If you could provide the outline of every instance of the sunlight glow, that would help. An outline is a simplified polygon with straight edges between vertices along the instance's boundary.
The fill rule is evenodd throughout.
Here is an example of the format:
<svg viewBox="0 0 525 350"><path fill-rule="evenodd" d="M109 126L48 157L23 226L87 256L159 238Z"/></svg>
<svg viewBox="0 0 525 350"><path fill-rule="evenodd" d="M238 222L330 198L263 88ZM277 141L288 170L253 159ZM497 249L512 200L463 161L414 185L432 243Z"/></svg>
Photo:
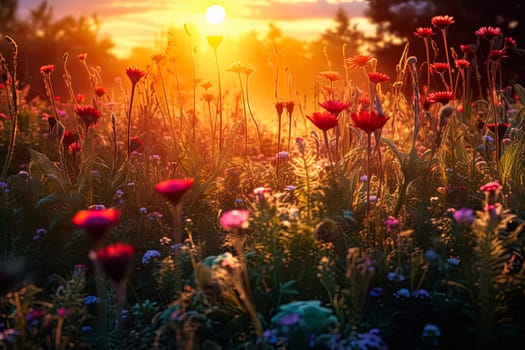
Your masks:
<svg viewBox="0 0 525 350"><path fill-rule="evenodd" d="M206 15L205 13L206 19L207 21L212 24L218 24L222 23L225 19L226 18L226 14L225 10L222 6L218 5L211 5L206 11Z"/></svg>

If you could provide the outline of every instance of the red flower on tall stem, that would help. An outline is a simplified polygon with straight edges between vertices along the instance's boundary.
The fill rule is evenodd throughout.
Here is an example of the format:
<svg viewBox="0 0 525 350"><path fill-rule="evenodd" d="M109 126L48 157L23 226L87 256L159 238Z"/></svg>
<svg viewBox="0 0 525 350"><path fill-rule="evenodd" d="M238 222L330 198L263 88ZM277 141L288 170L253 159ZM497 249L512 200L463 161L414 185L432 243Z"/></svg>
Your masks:
<svg viewBox="0 0 525 350"><path fill-rule="evenodd" d="M126 69L126 73L132 84L135 84L139 82L141 78L145 76L146 74L144 71L136 67L127 67Z"/></svg>
<svg viewBox="0 0 525 350"><path fill-rule="evenodd" d="M414 33L415 36L421 38L427 38L433 35L434 34L432 28L430 27L418 27Z"/></svg>
<svg viewBox="0 0 525 350"><path fill-rule="evenodd" d="M95 244L100 242L104 238L111 228L119 222L120 216L120 210L112 208L108 209L97 210L91 209L78 211L72 219L73 224L80 228L84 229L85 233L92 239Z"/></svg>
<svg viewBox="0 0 525 350"><path fill-rule="evenodd" d="M364 67L369 63L372 58L372 56L368 55L358 55L353 57L346 60L349 69L359 68L363 68Z"/></svg>
<svg viewBox="0 0 525 350"><path fill-rule="evenodd" d="M342 79L341 75L339 72L335 71L323 71L319 73L319 77L324 78L330 81L331 82L337 81Z"/></svg>
<svg viewBox="0 0 525 350"><path fill-rule="evenodd" d="M450 68L450 67L448 63L441 62L437 62L435 63L430 65L433 71L437 72L438 73L442 73L447 72Z"/></svg>
<svg viewBox="0 0 525 350"><path fill-rule="evenodd" d="M368 77L370 82L375 84L388 81L390 78L387 74L379 72L368 72Z"/></svg>
<svg viewBox="0 0 525 350"><path fill-rule="evenodd" d="M506 58L508 57L504 49L496 49L490 51L487 60L490 61L498 61L504 58Z"/></svg>
<svg viewBox="0 0 525 350"><path fill-rule="evenodd" d="M438 103L438 102L444 105L449 103L450 101L454 99L454 93L450 91L436 91L438 92L433 92L428 94L427 97L427 101L433 103Z"/></svg>
<svg viewBox="0 0 525 350"><path fill-rule="evenodd" d="M40 73L43 75L47 75L51 74L54 70L55 69L55 65L51 64L49 65L44 65L40 67Z"/></svg>
<svg viewBox="0 0 525 350"><path fill-rule="evenodd" d="M95 88L95 94L99 97L101 97L105 95L106 93L106 89L104 87L100 86Z"/></svg>
<svg viewBox="0 0 525 350"><path fill-rule="evenodd" d="M98 119L102 116L101 112L96 109L95 107L91 106L76 106L75 109L75 113L78 115L81 122L85 126L86 130L86 134L88 129L91 125L92 125L97 123Z"/></svg>
<svg viewBox="0 0 525 350"><path fill-rule="evenodd" d="M74 131L65 131L63 135L62 142L64 148L67 148L72 144L76 142L76 135Z"/></svg>
<svg viewBox="0 0 525 350"><path fill-rule="evenodd" d="M455 23L454 17L446 15L442 15L440 16L434 16L431 20L432 25L442 30L446 29L449 25Z"/></svg>
<svg viewBox="0 0 525 350"><path fill-rule="evenodd" d="M315 112L310 116L306 116L315 126L324 131L334 128L338 125L338 117L329 112Z"/></svg>
<svg viewBox="0 0 525 350"><path fill-rule="evenodd" d="M475 35L487 40L492 40L499 36L501 33L501 29L498 27L493 27L489 26L487 27L483 26L485 27L480 27L475 33Z"/></svg>
<svg viewBox="0 0 525 350"><path fill-rule="evenodd" d="M350 106L349 102L334 100L330 100L319 103L319 105L324 109L332 114L337 117L342 111L346 109Z"/></svg>
<svg viewBox="0 0 525 350"><path fill-rule="evenodd" d="M134 246L121 243L117 243L91 252L90 255L91 260L96 263L112 282L118 284L124 281L131 271L131 267L133 262L135 251Z"/></svg>
<svg viewBox="0 0 525 350"><path fill-rule="evenodd" d="M465 69L469 68L470 64L470 62L468 60L464 59L458 59L454 61L457 68L461 69Z"/></svg>
<svg viewBox="0 0 525 350"><path fill-rule="evenodd" d="M351 117L355 127L359 128L369 134L374 131L383 127L389 119L388 117L381 116L378 112L374 110L370 111L363 109L358 113L352 113Z"/></svg>
<svg viewBox="0 0 525 350"><path fill-rule="evenodd" d="M172 179L160 182L155 185L155 190L159 193L166 197L169 201L175 205L177 205L183 196L193 185L194 179Z"/></svg>

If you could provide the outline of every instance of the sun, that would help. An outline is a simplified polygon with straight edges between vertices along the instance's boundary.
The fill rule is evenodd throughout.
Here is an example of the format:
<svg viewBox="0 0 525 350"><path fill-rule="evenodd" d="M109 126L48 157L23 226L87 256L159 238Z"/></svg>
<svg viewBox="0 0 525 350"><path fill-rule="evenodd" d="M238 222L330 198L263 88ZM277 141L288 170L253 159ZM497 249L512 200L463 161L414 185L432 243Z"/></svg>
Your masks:
<svg viewBox="0 0 525 350"><path fill-rule="evenodd" d="M225 10L222 6L218 5L211 5L206 11L206 15L205 13L206 19L207 21L212 24L218 24L222 23L225 19L226 18L226 14Z"/></svg>

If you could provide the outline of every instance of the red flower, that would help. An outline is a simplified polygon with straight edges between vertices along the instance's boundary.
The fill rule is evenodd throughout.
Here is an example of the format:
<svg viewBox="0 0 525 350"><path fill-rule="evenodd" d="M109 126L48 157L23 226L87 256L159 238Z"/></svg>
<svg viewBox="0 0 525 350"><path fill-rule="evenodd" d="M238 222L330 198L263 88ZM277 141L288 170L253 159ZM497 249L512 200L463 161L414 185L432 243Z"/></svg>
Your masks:
<svg viewBox="0 0 525 350"><path fill-rule="evenodd" d="M349 102L340 101L336 100L329 100L318 104L321 106L321 107L335 116L338 116L342 111L346 109L350 106Z"/></svg>
<svg viewBox="0 0 525 350"><path fill-rule="evenodd" d="M51 64L49 65L44 65L40 67L40 73L44 75L48 75L54 71L55 67L55 65Z"/></svg>
<svg viewBox="0 0 525 350"><path fill-rule="evenodd" d="M334 128L338 125L338 120L337 116L333 115L332 113L326 112L315 112L310 116L306 116L315 126L324 131Z"/></svg>
<svg viewBox="0 0 525 350"><path fill-rule="evenodd" d="M455 62L456 67L460 69L464 69L469 68L470 64L471 63L467 60L463 59L457 59Z"/></svg>
<svg viewBox="0 0 525 350"><path fill-rule="evenodd" d="M275 105L276 111L278 115L278 117L281 117L285 106L286 104L286 102L282 102L282 101L280 102L276 102Z"/></svg>
<svg viewBox="0 0 525 350"><path fill-rule="evenodd" d="M126 73L130 80L131 80L132 84L135 84L139 82L141 78L145 76L146 74L144 71L136 67L127 67L126 69Z"/></svg>
<svg viewBox="0 0 525 350"><path fill-rule="evenodd" d="M443 104L443 105L447 104L452 100L454 99L454 95L453 92L447 91L439 91L437 92L429 93L427 96L427 101L432 103L436 103L438 102Z"/></svg>
<svg viewBox="0 0 525 350"><path fill-rule="evenodd" d="M431 36L434 34L432 28L430 27L418 27L414 33L414 35L420 38L426 38Z"/></svg>
<svg viewBox="0 0 525 350"><path fill-rule="evenodd" d="M85 98L86 97L82 94L77 94L76 99L76 103L78 104L82 104L84 102Z"/></svg>
<svg viewBox="0 0 525 350"><path fill-rule="evenodd" d="M449 68L449 64L440 62L436 62L438 63L431 64L430 66L432 69L434 71L438 73L443 73L448 71L450 67Z"/></svg>
<svg viewBox="0 0 525 350"><path fill-rule="evenodd" d="M138 149L143 147L143 143L141 139L138 137L134 137L130 139L131 144L130 147L131 151L134 151Z"/></svg>
<svg viewBox="0 0 525 350"><path fill-rule="evenodd" d="M70 145L76 142L76 137L75 132L71 131L65 131L63 135L62 143L64 147L65 148L69 148Z"/></svg>
<svg viewBox="0 0 525 350"><path fill-rule="evenodd" d="M349 69L359 68L363 68L364 67L369 63L372 58L372 56L368 55L358 55L351 58L347 59L347 64Z"/></svg>
<svg viewBox="0 0 525 350"><path fill-rule="evenodd" d="M504 41L505 45L505 47L515 47L517 46L517 42L511 37L505 37Z"/></svg>
<svg viewBox="0 0 525 350"><path fill-rule="evenodd" d="M379 83L388 81L390 78L387 74L379 72L369 72L368 75L370 82L375 83Z"/></svg>
<svg viewBox="0 0 525 350"><path fill-rule="evenodd" d="M177 205L183 196L191 187L193 185L194 179L172 179L160 182L155 185L155 190L167 198L171 202L175 205Z"/></svg>
<svg viewBox="0 0 525 350"><path fill-rule="evenodd" d="M106 93L106 89L103 87L100 86L95 88L95 94L99 97L101 97L105 95Z"/></svg>
<svg viewBox="0 0 525 350"><path fill-rule="evenodd" d="M487 40L492 40L499 36L501 33L501 29L498 27L490 27L492 26L486 27L485 26L480 28L475 32L475 35Z"/></svg>
<svg viewBox="0 0 525 350"><path fill-rule="evenodd" d="M454 17L446 15L442 15L444 16L436 16L431 19L431 21L432 25L442 30L446 29L449 25L455 23Z"/></svg>
<svg viewBox="0 0 525 350"><path fill-rule="evenodd" d="M511 124L509 123L497 122L499 123L487 123L486 125L488 129L495 133L497 132L498 139L501 141L504 137L507 131Z"/></svg>
<svg viewBox="0 0 525 350"><path fill-rule="evenodd" d="M490 182L485 184L480 187L480 191L485 192L495 192L499 191L503 188L500 183L496 180L497 181Z"/></svg>
<svg viewBox="0 0 525 350"><path fill-rule="evenodd" d="M75 142L71 144L70 144L68 148L68 150L69 154L73 154L81 151L81 145Z"/></svg>
<svg viewBox="0 0 525 350"><path fill-rule="evenodd" d="M498 61L501 59L508 57L504 49L501 49L497 50L491 50L488 56L488 61Z"/></svg>
<svg viewBox="0 0 525 350"><path fill-rule="evenodd" d="M339 72L335 71L323 71L319 73L319 77L321 77L326 79L332 82L337 81L342 79L342 78Z"/></svg>
<svg viewBox="0 0 525 350"><path fill-rule="evenodd" d="M151 59L158 64L159 63L167 57L163 54L156 54L151 56Z"/></svg>
<svg viewBox="0 0 525 350"><path fill-rule="evenodd" d="M121 243L117 243L91 252L90 255L91 260L95 262L107 276L112 281L118 284L125 280L125 279L131 271L131 266L133 262L135 251L134 246Z"/></svg>
<svg viewBox="0 0 525 350"><path fill-rule="evenodd" d="M78 227L84 229L85 233L96 243L100 242L112 227L116 225L120 218L120 210L109 208L111 209L94 210L96 209L82 210L77 212L71 221Z"/></svg>
<svg viewBox="0 0 525 350"><path fill-rule="evenodd" d="M367 133L370 133L374 131L383 127L389 119L383 116L379 115L377 111L373 110L371 112L367 110L363 109L358 113L352 113L351 117L355 127L359 128Z"/></svg>
<svg viewBox="0 0 525 350"><path fill-rule="evenodd" d="M87 53L79 53L81 54L77 54L77 59L78 59L82 62L83 60L84 62L87 57Z"/></svg>
<svg viewBox="0 0 525 350"><path fill-rule="evenodd" d="M101 112L96 109L95 107L89 106L76 106L75 109L76 114L79 116L81 122L85 125L86 129L87 130L91 125L96 124L98 120L101 116Z"/></svg>
<svg viewBox="0 0 525 350"><path fill-rule="evenodd" d="M474 55L475 53L475 47L472 45L460 45L460 49L461 49L464 55Z"/></svg>

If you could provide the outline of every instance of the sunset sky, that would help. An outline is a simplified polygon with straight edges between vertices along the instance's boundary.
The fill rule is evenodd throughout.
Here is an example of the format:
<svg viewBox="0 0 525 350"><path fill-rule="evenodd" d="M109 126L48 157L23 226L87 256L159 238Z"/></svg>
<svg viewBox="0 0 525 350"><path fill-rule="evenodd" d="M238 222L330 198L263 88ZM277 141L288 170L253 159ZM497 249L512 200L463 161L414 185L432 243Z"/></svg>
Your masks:
<svg viewBox="0 0 525 350"><path fill-rule="evenodd" d="M360 21L367 4L362 0L347 1L333 0L196 0L191 1L171 0L92 0L88 1L48 0L56 19L71 13L76 16L97 14L101 22L101 36L111 36L116 46L114 52L119 55L126 55L133 46L151 47L157 37L170 26L196 25L207 30L204 15L207 8L215 3L225 7L227 15L226 22L219 27L222 34L233 36L246 31L266 31L270 22L274 23L287 35L305 39L313 38L333 25L333 19L338 7L343 8L352 20ZM43 0L19 0L19 17L25 18L29 10L36 7Z"/></svg>

